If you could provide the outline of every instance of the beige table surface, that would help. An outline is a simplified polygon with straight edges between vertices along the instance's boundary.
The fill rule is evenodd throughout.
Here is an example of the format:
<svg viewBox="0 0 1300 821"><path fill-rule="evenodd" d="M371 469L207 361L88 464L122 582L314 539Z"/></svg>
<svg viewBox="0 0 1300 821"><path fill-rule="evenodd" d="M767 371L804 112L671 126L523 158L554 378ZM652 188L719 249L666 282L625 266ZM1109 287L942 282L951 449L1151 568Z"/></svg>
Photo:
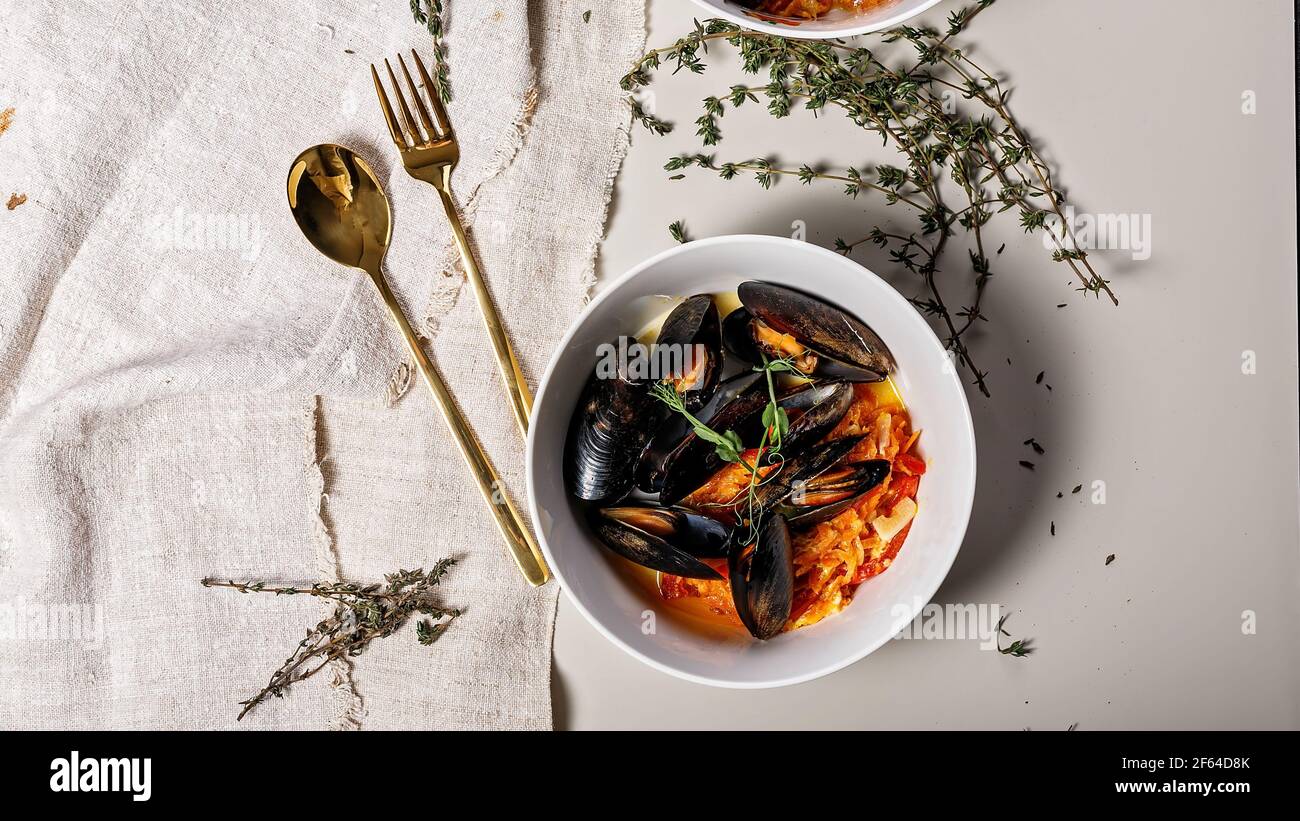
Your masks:
<svg viewBox="0 0 1300 821"><path fill-rule="evenodd" d="M976 641L895 641L842 672L805 685L769 691L730 691L691 684L652 670L608 643L562 598L555 642L556 727L566 728L940 728L1041 729L1300 728L1300 541L1297 502L1297 286L1292 5L1282 0L1092 0L1087 2L1001 0L971 28L983 62L1008 73L1015 85L1014 107L1023 124L1043 143L1080 211L1151 215L1151 259L1116 251L1094 255L1122 300L1118 308L1080 297L1037 242L999 220L995 243L1007 242L984 308L992 320L972 348L990 373L992 400L970 392L981 457L976 508L969 533L937 602L1001 603L1014 635L1032 637L1038 652L1024 660L980 650ZM698 76L662 76L653 87L658 113L679 127L663 139L638 129L617 185L615 208L599 260L605 280L672 244L666 225L682 218L695 238L732 233L789 234L800 219L814 243L864 235L886 206L873 199L848 200L834 188L781 184L765 193L750 180L726 182L700 172L672 182L661 166L674 153L699 150L693 132L700 99L737 83L735 65ZM816 120L800 112L782 123L744 110L726 114L720 159L775 154L793 163L865 164L888 156L835 113ZM686 0L651 0L650 44L665 45L687 30L698 9ZM1032 435L1048 449L1033 473L1017 466ZM867 254L857 258L911 293L882 258ZM1105 505L1069 490L1105 482ZM1246 352L1254 352L1255 374L1242 373ZM1255 114L1241 112L1246 93L1254 93ZM1033 382L1040 370L1053 391Z"/></svg>

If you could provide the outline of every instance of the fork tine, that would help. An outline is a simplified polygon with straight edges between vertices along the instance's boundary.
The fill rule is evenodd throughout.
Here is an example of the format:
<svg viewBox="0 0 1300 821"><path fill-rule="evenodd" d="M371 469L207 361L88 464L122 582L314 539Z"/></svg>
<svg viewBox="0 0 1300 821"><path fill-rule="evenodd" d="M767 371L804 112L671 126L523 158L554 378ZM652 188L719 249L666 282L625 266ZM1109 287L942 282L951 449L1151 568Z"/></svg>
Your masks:
<svg viewBox="0 0 1300 821"><path fill-rule="evenodd" d="M393 86L395 95L398 101L403 123L411 136L413 145L418 145L423 142L418 125L417 125L399 85L389 61L385 57L385 63L387 71Z"/></svg>
<svg viewBox="0 0 1300 821"><path fill-rule="evenodd" d="M399 63L408 87L414 99L414 105L431 141L439 138L438 133L420 94L402 57L399 54Z"/></svg>
<svg viewBox="0 0 1300 821"><path fill-rule="evenodd" d="M418 53L412 49L413 57L419 74L433 106L433 112L438 122L439 128L444 138L451 138L453 130L440 97L438 87L431 79Z"/></svg>
<svg viewBox="0 0 1300 821"><path fill-rule="evenodd" d="M371 64L372 77L383 115L390 131L391 138L400 150L405 150L407 145L390 103L374 65Z"/></svg>

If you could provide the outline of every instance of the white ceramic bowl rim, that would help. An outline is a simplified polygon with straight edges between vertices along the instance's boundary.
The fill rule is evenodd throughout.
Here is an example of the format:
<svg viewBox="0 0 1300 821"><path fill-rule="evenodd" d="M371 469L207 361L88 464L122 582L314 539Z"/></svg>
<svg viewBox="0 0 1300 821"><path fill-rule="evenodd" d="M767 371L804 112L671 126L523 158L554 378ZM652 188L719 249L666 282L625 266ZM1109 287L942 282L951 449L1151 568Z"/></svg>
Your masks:
<svg viewBox="0 0 1300 821"><path fill-rule="evenodd" d="M550 568L569 601L598 632L630 655L658 671L695 683L733 689L763 689L794 685L822 677L854 664L873 652L892 637L886 635L835 661L814 669L789 676L756 681L740 681L704 676L675 668L647 655L623 640L597 618L569 587L547 541L533 483L537 447L536 426L531 426L526 445L527 500L532 523ZM643 261L604 287L573 321L556 347L545 371L534 404L537 409L544 405L553 374L570 343L592 313L632 278L672 257L710 246L743 243L795 245L811 253L857 269L857 273L879 280L879 275L838 253L814 244L785 237L766 235L725 235L679 244ZM962 433L969 443L970 461L968 483L971 490L962 510L957 511L958 533L965 535L973 506L976 468L975 436L969 405L963 390L957 390L961 405L951 410L965 423ZM900 623L909 624L931 600L946 577L960 549L960 537L934 581L907 605L907 615ZM912 314L925 330L925 334L940 356L947 356L938 338L906 299L889 285L881 281L899 309Z"/></svg>
<svg viewBox="0 0 1300 821"><path fill-rule="evenodd" d="M928 10L938 4L941 0L898 0L898 10L884 19L867 16L867 22L854 22L854 18L849 18L841 23L819 26L813 23L798 25L781 25L764 21L731 9L732 4L726 0L692 0L699 6L716 15L746 28L796 39L831 39L854 36L888 29Z"/></svg>

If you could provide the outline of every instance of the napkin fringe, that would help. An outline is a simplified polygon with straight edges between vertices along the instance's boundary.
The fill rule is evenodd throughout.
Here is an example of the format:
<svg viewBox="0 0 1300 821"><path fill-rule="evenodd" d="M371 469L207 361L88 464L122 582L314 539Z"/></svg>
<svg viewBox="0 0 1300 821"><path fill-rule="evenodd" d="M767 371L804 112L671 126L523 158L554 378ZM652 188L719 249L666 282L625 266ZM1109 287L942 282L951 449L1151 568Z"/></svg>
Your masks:
<svg viewBox="0 0 1300 821"><path fill-rule="evenodd" d="M307 409L307 453L310 466L309 489L314 498L315 518L313 532L316 544L317 572L320 577L332 581L342 581L341 559L330 531L326 507L328 500L322 466L329 458L322 448L322 427L320 397L316 396L310 399ZM328 664L330 671L329 681L337 712L330 724L330 730L359 730L364 716L364 702L356 686L353 664L348 659L335 659Z"/></svg>

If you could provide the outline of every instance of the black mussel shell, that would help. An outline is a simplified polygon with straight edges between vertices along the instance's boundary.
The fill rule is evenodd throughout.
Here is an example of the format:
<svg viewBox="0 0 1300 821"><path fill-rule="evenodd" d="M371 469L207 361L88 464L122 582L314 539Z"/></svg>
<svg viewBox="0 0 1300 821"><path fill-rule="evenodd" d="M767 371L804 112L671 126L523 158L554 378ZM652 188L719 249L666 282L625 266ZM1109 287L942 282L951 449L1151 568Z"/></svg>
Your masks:
<svg viewBox="0 0 1300 821"><path fill-rule="evenodd" d="M724 558L727 554L731 528L716 520L684 508L668 508L651 505L629 505L601 509L600 515L664 540L674 547L698 558Z"/></svg>
<svg viewBox="0 0 1300 821"><path fill-rule="evenodd" d="M793 604L794 575L792 538L785 518L774 512L765 517L753 545L737 546L731 550L728 562L728 574L734 605L744 625L755 638L766 640L778 635L789 620Z"/></svg>
<svg viewBox="0 0 1300 821"><path fill-rule="evenodd" d="M755 365L762 365L762 355L753 337L751 326L753 315L743 306L729 313L722 323L722 338L725 349L743 361Z"/></svg>
<svg viewBox="0 0 1300 821"><path fill-rule="evenodd" d="M723 466L723 460L717 455L715 445L690 432L664 460L660 502L665 505L674 505L701 486ZM710 428L721 433L735 429L756 414L760 414L768 402L766 380L755 379L730 402L721 407L707 422Z"/></svg>
<svg viewBox="0 0 1300 821"><path fill-rule="evenodd" d="M807 447L821 440L837 426L853 404L854 396L853 385L845 382L830 382L819 384L802 384L794 390L779 397L778 404L786 411L791 423L782 442L782 452L786 458L795 456ZM760 414L738 427L737 431L745 442L758 442L763 434L762 419Z"/></svg>
<svg viewBox="0 0 1300 821"><path fill-rule="evenodd" d="M803 528L834 517L845 510L883 482L890 472L890 463L886 460L871 460L829 469L803 485L803 494L796 490L780 507L792 528Z"/></svg>
<svg viewBox="0 0 1300 821"><path fill-rule="evenodd" d="M642 513L630 514L628 508L602 509L592 516L592 528L605 546L622 557L639 565L658 571L688 578L717 580L723 578L719 573L682 548L675 546L661 536L643 529L639 525L662 528L661 521L649 520L649 514ZM725 533L722 537L724 544L726 540Z"/></svg>
<svg viewBox="0 0 1300 821"><path fill-rule="evenodd" d="M663 372L658 374L675 382L690 376L690 385L676 385L688 412L694 413L704 407L716 390L721 380L723 362L721 329L718 311L710 294L699 294L689 298L675 308L662 325L654 347L656 360L663 365Z"/></svg>
<svg viewBox="0 0 1300 821"><path fill-rule="evenodd" d="M821 443L792 458L786 459L775 475L769 475L755 492L756 506L764 510L773 509L798 489L841 461L865 436L859 435L840 438Z"/></svg>
<svg viewBox="0 0 1300 821"><path fill-rule="evenodd" d="M566 442L565 465L566 482L573 495L579 499L600 504L612 503L626 496L634 485L636 463L664 416L663 405L650 394L651 380L629 378L625 363L620 363L616 370L606 373L604 365L599 365L587 383L574 414ZM626 345L635 343L635 339L624 338L614 343L615 349L626 349Z"/></svg>
<svg viewBox="0 0 1300 821"><path fill-rule="evenodd" d="M851 406L854 398L852 384L835 382L817 385L804 385L780 397L777 402L786 410L792 421L782 444L782 454L788 461L819 441L837 425ZM701 486L724 465L714 446L691 433L664 460L659 475L660 502L666 505L675 504ZM762 412L768 403L765 378L759 376L748 388L706 421L716 431L735 430L746 443L757 443L763 435Z"/></svg>
<svg viewBox="0 0 1300 821"><path fill-rule="evenodd" d="M748 281L739 285L737 293L744 307L755 317L777 332L789 334L820 356L831 360L818 365L818 373L858 381L873 381L861 378L874 375L876 380L882 379L896 368L895 360L882 339L867 325L843 310L798 291L764 282Z"/></svg>
<svg viewBox="0 0 1300 821"><path fill-rule="evenodd" d="M690 422L682 414L670 414L666 420L661 424L643 452L636 469L636 487L647 493L659 493L663 485L666 459L692 431ZM745 371L722 381L707 404L695 416L708 424L719 410L756 381L760 376L751 371Z"/></svg>

